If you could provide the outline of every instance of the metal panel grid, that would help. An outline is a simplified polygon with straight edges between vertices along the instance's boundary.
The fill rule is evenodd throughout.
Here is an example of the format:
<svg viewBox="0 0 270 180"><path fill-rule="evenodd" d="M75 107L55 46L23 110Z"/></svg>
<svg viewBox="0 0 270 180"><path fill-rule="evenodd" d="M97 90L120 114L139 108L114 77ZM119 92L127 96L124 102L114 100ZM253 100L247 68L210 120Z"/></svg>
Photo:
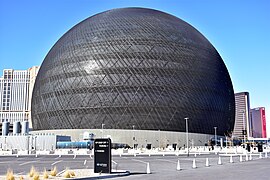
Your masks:
<svg viewBox="0 0 270 180"><path fill-rule="evenodd" d="M224 63L218 53L208 40L194 28L185 22L171 15L155 10L139 8L124 8L107 11L88 18L75 26L60 38L50 51L43 62L36 80L32 102L32 108L33 128L37 130L42 129L63 129L68 128L81 129L85 128L94 129L100 129L102 123L106 124L106 129L131 129L133 124L138 129L177 131L185 131L185 124L184 117L189 117L190 132L213 134L213 126L218 126L218 134L222 135L227 131L231 131L233 127L235 114L234 93L229 74Z"/></svg>

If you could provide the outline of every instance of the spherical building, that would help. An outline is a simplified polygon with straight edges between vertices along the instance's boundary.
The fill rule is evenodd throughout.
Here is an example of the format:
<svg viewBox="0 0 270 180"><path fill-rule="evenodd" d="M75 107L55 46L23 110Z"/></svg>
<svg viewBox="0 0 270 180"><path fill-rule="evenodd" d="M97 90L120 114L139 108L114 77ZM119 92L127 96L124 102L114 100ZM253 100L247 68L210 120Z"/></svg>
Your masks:
<svg viewBox="0 0 270 180"><path fill-rule="evenodd" d="M79 23L62 36L49 52L44 60L37 76L32 99L32 113L33 129L37 130L60 129L101 129L101 124L105 124L106 129L131 129L135 126L137 130L152 130L185 132L185 117L189 117L189 132L194 133L211 134L215 133L213 127L218 126L217 133L221 135L233 129L235 110L234 93L229 74L223 61L217 51L206 38L193 27L180 19L168 14L155 10L140 8L124 8L110 10L93 16Z"/></svg>

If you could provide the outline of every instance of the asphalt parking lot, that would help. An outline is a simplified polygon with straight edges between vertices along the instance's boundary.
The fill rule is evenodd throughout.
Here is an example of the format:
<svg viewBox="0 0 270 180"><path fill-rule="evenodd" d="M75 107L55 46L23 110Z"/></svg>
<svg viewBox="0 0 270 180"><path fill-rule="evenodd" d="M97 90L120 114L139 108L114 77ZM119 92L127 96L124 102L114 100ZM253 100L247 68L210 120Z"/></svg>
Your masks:
<svg viewBox="0 0 270 180"><path fill-rule="evenodd" d="M243 179L269 179L269 174L268 170L270 166L270 158L264 158L260 159L258 155L253 155L251 161L245 161L245 156L243 156L243 162L239 162L240 156L233 154L232 159L234 163L230 163L230 155L221 155L222 165L218 165L218 159L219 155L213 154L196 155L192 154L188 157L185 155L178 156L172 155L159 155L151 156L144 154L146 155L138 155L135 157L130 155L114 156L112 157L113 165L113 171L120 170L127 170L131 173L129 176L121 177L117 177L120 179L179 179ZM73 169L93 169L93 159L88 155L78 155L75 157L72 155L64 155L60 156L56 155L42 155L35 157L35 155L29 155L25 156L0 156L0 175L5 175L8 168L13 170L15 174L27 174L33 166L41 172L45 169L49 170L56 166L59 172L65 170L66 168ZM151 174L146 174L147 164L149 162ZM179 160L181 169L180 171L176 171L178 159ZM206 167L206 158L209 158L210 167ZM194 159L196 159L196 164L197 168L192 168Z"/></svg>

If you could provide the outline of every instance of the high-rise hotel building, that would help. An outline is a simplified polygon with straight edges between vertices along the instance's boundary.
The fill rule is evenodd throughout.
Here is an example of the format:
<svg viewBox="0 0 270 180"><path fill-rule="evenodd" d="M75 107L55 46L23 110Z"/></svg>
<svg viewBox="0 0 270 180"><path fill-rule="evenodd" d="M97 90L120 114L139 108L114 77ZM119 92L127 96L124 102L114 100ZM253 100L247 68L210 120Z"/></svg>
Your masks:
<svg viewBox="0 0 270 180"><path fill-rule="evenodd" d="M233 137L236 138L244 140L246 140L251 136L251 132L252 126L250 119L250 108L249 93L247 92L241 92L239 93L235 93L235 121L233 133Z"/></svg>
<svg viewBox="0 0 270 180"><path fill-rule="evenodd" d="M257 138L267 138L266 124L266 120L265 109L264 107L259 107L257 108L251 109L251 115L252 129L252 137Z"/></svg>
<svg viewBox="0 0 270 180"><path fill-rule="evenodd" d="M12 124L16 121L29 121L30 128L32 127L31 118L31 103L32 93L35 81L39 68L39 66L34 66L26 70L22 70L4 69L3 71L3 75L0 79L0 118L1 122L7 121Z"/></svg>

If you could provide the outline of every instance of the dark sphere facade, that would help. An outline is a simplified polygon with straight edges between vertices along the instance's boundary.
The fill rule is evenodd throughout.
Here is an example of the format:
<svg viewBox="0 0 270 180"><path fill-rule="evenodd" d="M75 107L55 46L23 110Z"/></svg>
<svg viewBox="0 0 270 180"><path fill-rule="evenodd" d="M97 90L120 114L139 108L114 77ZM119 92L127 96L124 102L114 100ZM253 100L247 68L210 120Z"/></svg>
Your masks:
<svg viewBox="0 0 270 180"><path fill-rule="evenodd" d="M101 129L101 123L105 124L104 129L131 129L134 124L136 129L145 130L157 130L185 132L185 117L189 117L189 131L194 133L213 134L215 125L217 128L217 133L221 135L233 129L235 110L234 93L230 77L226 67L219 54L207 39L193 27L180 19L168 14L155 10L140 8L124 8L111 10L95 15L79 23L62 36L49 52L42 64L35 83L32 100L32 117L33 129L37 130L52 129Z"/></svg>

